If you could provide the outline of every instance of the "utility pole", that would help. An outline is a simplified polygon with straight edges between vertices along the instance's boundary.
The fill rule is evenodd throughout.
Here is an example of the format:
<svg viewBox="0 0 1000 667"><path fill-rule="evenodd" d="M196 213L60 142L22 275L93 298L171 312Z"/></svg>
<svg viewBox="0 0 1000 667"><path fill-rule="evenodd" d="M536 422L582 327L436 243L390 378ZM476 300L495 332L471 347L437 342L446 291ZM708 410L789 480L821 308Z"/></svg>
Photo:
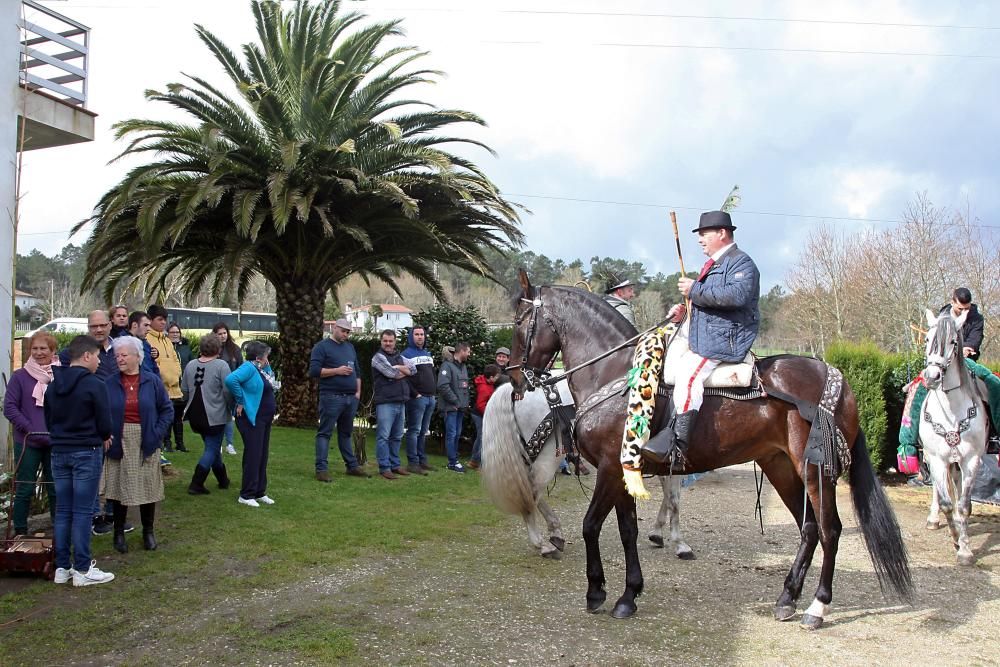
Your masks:
<svg viewBox="0 0 1000 667"><path fill-rule="evenodd" d="M55 314L54 287L54 279L50 279L50 319L55 319L56 315Z"/></svg>

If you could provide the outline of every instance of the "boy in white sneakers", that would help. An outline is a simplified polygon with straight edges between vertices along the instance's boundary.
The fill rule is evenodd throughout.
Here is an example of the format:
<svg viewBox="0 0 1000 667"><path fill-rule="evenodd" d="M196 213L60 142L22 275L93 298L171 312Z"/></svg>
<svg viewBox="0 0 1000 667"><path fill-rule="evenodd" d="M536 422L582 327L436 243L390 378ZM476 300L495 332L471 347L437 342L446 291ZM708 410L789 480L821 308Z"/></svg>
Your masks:
<svg viewBox="0 0 1000 667"><path fill-rule="evenodd" d="M55 485L57 505L54 528L56 563L55 583L66 583L72 578L75 587L106 583L114 579L114 575L100 570L92 559L90 546L93 508L102 472L104 450L110 445L112 425L105 383L94 375L99 363L100 344L91 336L76 336L68 346L70 361L69 367L53 366L53 378L48 387L44 410L46 424L50 434L52 475Z"/></svg>

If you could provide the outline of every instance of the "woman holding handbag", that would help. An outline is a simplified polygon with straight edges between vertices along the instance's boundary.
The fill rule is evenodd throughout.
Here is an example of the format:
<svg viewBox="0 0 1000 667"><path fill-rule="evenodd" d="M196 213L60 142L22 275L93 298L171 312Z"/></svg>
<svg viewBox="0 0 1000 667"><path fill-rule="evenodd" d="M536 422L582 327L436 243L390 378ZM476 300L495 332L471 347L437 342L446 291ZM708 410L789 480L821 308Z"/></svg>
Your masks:
<svg viewBox="0 0 1000 667"><path fill-rule="evenodd" d="M219 358L221 343L216 334L207 334L200 339L199 350L201 355L187 364L182 377L181 387L186 403L184 417L191 424L192 430L202 437L204 444L204 452L195 469L188 491L194 495L210 493L204 484L210 471L215 474L220 489L228 489L230 482L227 471L221 457L221 447L226 425L230 420L230 396L224 381L230 372L229 365Z"/></svg>

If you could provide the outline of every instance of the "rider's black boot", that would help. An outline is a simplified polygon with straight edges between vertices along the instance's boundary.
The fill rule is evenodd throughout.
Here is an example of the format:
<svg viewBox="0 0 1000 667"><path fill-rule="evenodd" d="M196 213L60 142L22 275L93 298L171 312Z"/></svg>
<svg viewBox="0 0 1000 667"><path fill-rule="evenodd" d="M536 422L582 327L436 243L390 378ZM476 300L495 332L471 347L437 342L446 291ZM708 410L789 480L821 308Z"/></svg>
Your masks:
<svg viewBox="0 0 1000 667"><path fill-rule="evenodd" d="M691 435L694 429L698 412L697 410L690 410L676 416L675 420L674 431L676 434L676 441L679 454L686 459L690 444L691 439Z"/></svg>

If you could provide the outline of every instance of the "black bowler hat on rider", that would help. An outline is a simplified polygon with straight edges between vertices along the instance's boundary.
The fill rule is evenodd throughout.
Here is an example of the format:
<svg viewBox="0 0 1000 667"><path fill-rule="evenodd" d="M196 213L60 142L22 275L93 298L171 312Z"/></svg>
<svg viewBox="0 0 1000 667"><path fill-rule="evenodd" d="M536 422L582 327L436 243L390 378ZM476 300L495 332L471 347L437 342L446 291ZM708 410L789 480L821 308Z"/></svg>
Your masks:
<svg viewBox="0 0 1000 667"><path fill-rule="evenodd" d="M729 213L722 211L709 211L701 214L698 227L692 231L696 233L703 230L722 229L735 230L736 228L733 224Z"/></svg>

